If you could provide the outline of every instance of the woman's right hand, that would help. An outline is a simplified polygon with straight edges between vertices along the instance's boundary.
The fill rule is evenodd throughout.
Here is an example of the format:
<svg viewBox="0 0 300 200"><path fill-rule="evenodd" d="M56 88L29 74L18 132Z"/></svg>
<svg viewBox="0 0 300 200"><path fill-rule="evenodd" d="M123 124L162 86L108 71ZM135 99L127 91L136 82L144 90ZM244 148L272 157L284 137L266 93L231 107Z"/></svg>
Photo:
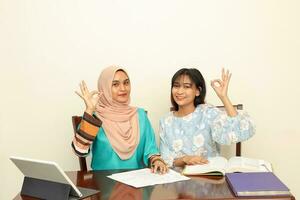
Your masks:
<svg viewBox="0 0 300 200"><path fill-rule="evenodd" d="M183 162L187 165L203 164L207 164L208 162L209 161L205 158L200 156L191 156L187 155L182 157Z"/></svg>
<svg viewBox="0 0 300 200"><path fill-rule="evenodd" d="M79 84L81 92L75 91L76 94L84 100L86 107L85 113L86 112L92 115L95 110L96 104L98 101L100 97L100 93L99 92L95 90L91 92L89 92L89 88L88 90L86 83L83 81Z"/></svg>

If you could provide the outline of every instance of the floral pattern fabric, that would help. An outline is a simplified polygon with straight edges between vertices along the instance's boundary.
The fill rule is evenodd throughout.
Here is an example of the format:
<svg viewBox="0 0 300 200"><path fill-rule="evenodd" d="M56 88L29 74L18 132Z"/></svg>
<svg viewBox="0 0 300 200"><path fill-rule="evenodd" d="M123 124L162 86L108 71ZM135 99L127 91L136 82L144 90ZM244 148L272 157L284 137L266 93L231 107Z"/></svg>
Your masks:
<svg viewBox="0 0 300 200"><path fill-rule="evenodd" d="M172 167L174 159L187 155L196 155L206 157L211 157L220 155L220 145L228 145L249 139L255 132L254 124L247 113L239 111L237 116L233 117L228 116L226 112L218 108L208 104L202 104L197 106L194 112L184 117L178 117L174 116L173 111L169 113L160 120L159 134L160 136L160 150L162 157L167 163L167 164Z"/></svg>

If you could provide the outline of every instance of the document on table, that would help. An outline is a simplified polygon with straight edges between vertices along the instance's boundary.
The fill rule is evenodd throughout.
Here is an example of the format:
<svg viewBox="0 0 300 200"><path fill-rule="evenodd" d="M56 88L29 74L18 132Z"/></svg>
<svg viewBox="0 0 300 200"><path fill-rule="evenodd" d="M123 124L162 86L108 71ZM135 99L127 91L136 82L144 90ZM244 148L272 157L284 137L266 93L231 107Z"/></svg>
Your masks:
<svg viewBox="0 0 300 200"><path fill-rule="evenodd" d="M150 169L148 168L143 168L145 169L134 170L126 172L118 173L107 176L108 177L115 180L134 187L138 188L152 185L170 183L180 181L188 180L191 179L178 173L173 170L169 169L169 172L165 174L160 174L152 173Z"/></svg>

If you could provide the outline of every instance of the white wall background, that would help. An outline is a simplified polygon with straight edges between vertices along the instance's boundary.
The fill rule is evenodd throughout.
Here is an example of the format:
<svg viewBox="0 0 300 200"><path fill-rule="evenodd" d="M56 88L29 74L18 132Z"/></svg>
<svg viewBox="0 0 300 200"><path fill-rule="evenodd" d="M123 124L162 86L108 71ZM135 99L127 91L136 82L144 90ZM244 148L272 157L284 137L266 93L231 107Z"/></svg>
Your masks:
<svg viewBox="0 0 300 200"><path fill-rule="evenodd" d="M0 199L12 199L20 189L23 176L9 160L9 156L14 155L56 161L66 170L75 170L79 168L77 159L71 151L70 144L73 135L71 121L71 115L80 115L84 108L83 102L74 93L81 79L86 80L90 88L96 88L96 82L101 69L110 64L120 64L128 69L132 82L132 105L141 106L148 110L153 126L157 131L159 118L169 110L169 98L170 80L175 71L184 66L199 68L208 81L219 77L221 67L228 67L233 74L229 92L233 103L242 103L253 118L257 126L257 135L243 145L243 155L256 158L262 158L271 162L277 175L288 185L295 196L300 198L299 175L300 129L298 120L300 93L299 85L300 45L300 1L294 0L212 0L208 1L200 0L181 1L177 0L128 1L116 0L107 1L59 0L0 0L0 106L0 185ZM213 90L209 87L207 101L214 104L220 104Z"/></svg>

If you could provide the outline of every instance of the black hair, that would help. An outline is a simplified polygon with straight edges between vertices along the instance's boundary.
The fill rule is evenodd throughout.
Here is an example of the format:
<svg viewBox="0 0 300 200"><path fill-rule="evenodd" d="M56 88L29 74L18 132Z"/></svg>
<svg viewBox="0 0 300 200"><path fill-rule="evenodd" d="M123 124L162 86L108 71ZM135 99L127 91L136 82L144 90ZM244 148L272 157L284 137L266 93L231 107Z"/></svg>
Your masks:
<svg viewBox="0 0 300 200"><path fill-rule="evenodd" d="M197 105L205 103L206 89L205 81L201 73L198 69L192 68L183 68L179 70L173 75L171 82L171 102L175 111L178 111L178 105L175 101L172 94L172 89L174 85L174 83L177 79L179 77L183 75L187 75L191 80L194 85L195 83L196 88L199 89L200 93L200 95L195 97L194 102L194 106L197 107Z"/></svg>

